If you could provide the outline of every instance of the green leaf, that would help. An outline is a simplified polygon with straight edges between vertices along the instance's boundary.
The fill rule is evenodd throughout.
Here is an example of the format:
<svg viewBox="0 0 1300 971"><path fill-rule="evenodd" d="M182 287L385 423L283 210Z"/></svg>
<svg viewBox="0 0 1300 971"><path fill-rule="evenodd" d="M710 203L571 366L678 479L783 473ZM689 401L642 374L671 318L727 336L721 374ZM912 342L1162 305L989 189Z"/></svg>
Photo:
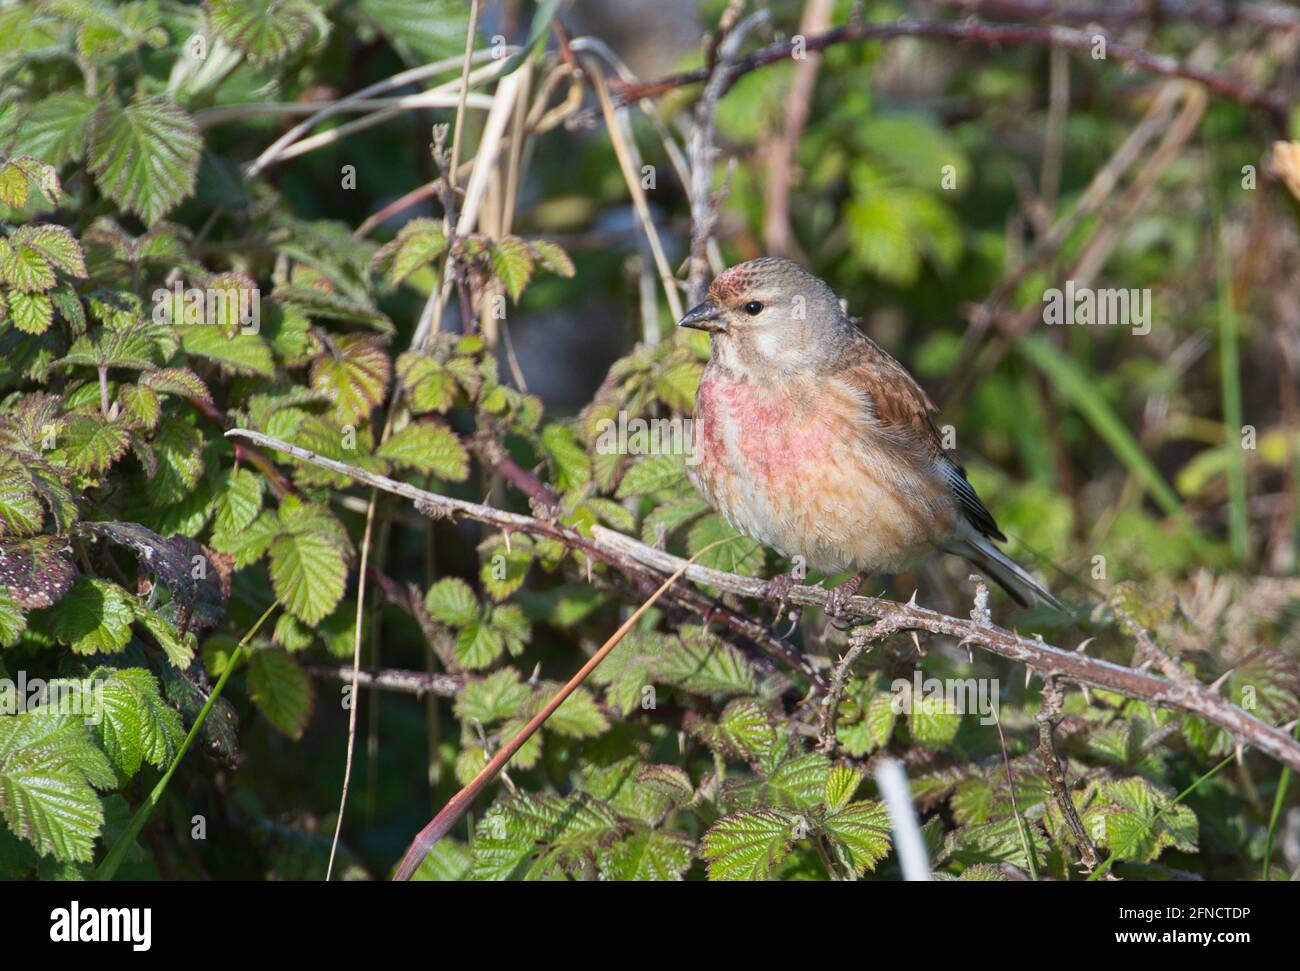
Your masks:
<svg viewBox="0 0 1300 971"><path fill-rule="evenodd" d="M199 129L189 115L168 98L138 96L130 105L121 106L108 97L101 102L94 115L89 150L89 166L101 191L121 207L137 214L148 225L155 223L177 204L193 193L202 143Z"/></svg>
<svg viewBox="0 0 1300 971"><path fill-rule="evenodd" d="M661 881L680 880L691 864L692 848L690 839L679 833L663 830L638 829L633 834L605 849L601 854L600 875L602 879L611 880Z"/></svg>
<svg viewBox="0 0 1300 971"><path fill-rule="evenodd" d="M738 649L698 627L683 628L678 638L670 640L668 648L653 666L654 673L674 685L696 694L720 696L754 694L758 687L752 667Z"/></svg>
<svg viewBox="0 0 1300 971"><path fill-rule="evenodd" d="M0 718L0 811L11 831L34 845L42 856L51 855L57 860L89 862L104 819L103 807L93 788L107 789L117 784L110 762L91 740L81 716L42 709Z"/></svg>
<svg viewBox="0 0 1300 971"><path fill-rule="evenodd" d="M533 272L533 253L522 239L512 236L508 236L490 244L489 259L493 276L503 284L512 301L517 302Z"/></svg>
<svg viewBox="0 0 1300 971"><path fill-rule="evenodd" d="M547 721L544 726L546 730L572 738L585 738L600 735L609 728L609 723L597 705L594 695L583 686L579 686L559 707ZM543 681L533 699L535 710L539 710L562 686L557 682Z"/></svg>
<svg viewBox="0 0 1300 971"><path fill-rule="evenodd" d="M254 652L249 662L249 689L252 700L277 730L295 740L300 738L309 721L313 703L313 694L310 680L300 666L286 654L280 651L265 649Z"/></svg>
<svg viewBox="0 0 1300 971"><path fill-rule="evenodd" d="M771 875L772 868L786 858L792 845L795 821L784 815L767 809L737 813L720 819L710 827L701 840L699 851L708 864L708 877L713 880L765 880Z"/></svg>
<svg viewBox="0 0 1300 971"><path fill-rule="evenodd" d="M151 502L160 505L174 504L192 492L202 476L203 468L203 435L196 427L178 419L164 419L155 436L153 443L157 464L155 471L146 481L146 492Z"/></svg>
<svg viewBox="0 0 1300 971"><path fill-rule="evenodd" d="M38 293L26 293L18 291L10 291L7 295L9 316L16 329L28 334L37 335L44 333L53 321L53 305L49 296Z"/></svg>
<svg viewBox="0 0 1300 971"><path fill-rule="evenodd" d="M467 626L479 617L478 601L468 584L458 577L448 577L440 580L431 587L425 598L425 605L431 615L439 621L457 627Z"/></svg>
<svg viewBox="0 0 1300 971"><path fill-rule="evenodd" d="M468 8L459 0L359 0L355 8L363 22L374 24L408 60L425 63L463 54L468 26Z"/></svg>
<svg viewBox="0 0 1300 971"><path fill-rule="evenodd" d="M574 278L576 270L572 261L568 255L558 244L545 240L533 240L528 244L535 259L546 269L553 273L566 278Z"/></svg>
<svg viewBox="0 0 1300 971"><path fill-rule="evenodd" d="M94 728L95 735L117 769L127 777L133 776L145 761L161 769L166 768L174 757L184 736L184 732L179 713L162 699L157 680L144 668L102 668L93 675L95 698L103 703L102 719Z"/></svg>
<svg viewBox="0 0 1300 971"><path fill-rule="evenodd" d="M469 472L469 455L453 431L441 422L430 419L411 423L390 437L375 453L377 457L454 482L465 481Z"/></svg>
<svg viewBox="0 0 1300 971"><path fill-rule="evenodd" d="M28 224L18 228L9 239L14 247L22 247L38 253L51 265L68 275L79 279L87 277L87 269L81 245L67 228L53 224Z"/></svg>
<svg viewBox="0 0 1300 971"><path fill-rule="evenodd" d="M83 474L97 474L105 471L126 453L130 443L129 432L122 422L108 420L97 415L75 414L69 417L55 455L70 467Z"/></svg>
<svg viewBox="0 0 1300 971"><path fill-rule="evenodd" d="M507 667L480 680L468 682L456 699L454 708L457 718L476 721L486 724L514 716L521 712L531 697L531 688L521 682L519 674L514 668Z"/></svg>
<svg viewBox="0 0 1300 971"><path fill-rule="evenodd" d="M827 816L823 824L828 832L846 848L859 876L872 868L890 852L890 823L887 810L883 803L866 801L849 804L839 811Z"/></svg>
<svg viewBox="0 0 1300 971"><path fill-rule="evenodd" d="M482 562L480 577L483 587L494 601L502 601L522 587L534 559L534 548L530 538L522 535L513 537L509 543L501 536L497 534L479 546Z"/></svg>
<svg viewBox="0 0 1300 971"><path fill-rule="evenodd" d="M718 540L728 540L702 554L696 561L699 565L745 576L756 576L764 567L764 553L762 545L757 541L743 535L728 525L716 514L710 514L701 519L689 530L687 541L689 554L694 555Z"/></svg>
<svg viewBox="0 0 1300 971"><path fill-rule="evenodd" d="M258 334L244 333L229 336L219 328L212 326L200 325L178 327L181 344L186 353L215 361L226 371L238 374L246 374L263 377L274 377L275 365L269 346Z"/></svg>
<svg viewBox="0 0 1300 971"><path fill-rule="evenodd" d="M55 168L82 157L85 151L88 127L96 104L95 100L77 91L61 91L47 97L33 105L21 119L14 145L16 152L45 160Z"/></svg>
<svg viewBox="0 0 1300 971"><path fill-rule="evenodd" d="M20 291L29 293L47 291L55 285L56 280L53 268L45 255L33 247L20 244L16 239L8 240L0 236L0 279Z"/></svg>
<svg viewBox="0 0 1300 971"><path fill-rule="evenodd" d="M454 651L458 662L466 668L473 670L486 667L498 658L506 646L502 633L481 618L476 617L463 627L456 639Z"/></svg>
<svg viewBox="0 0 1300 971"><path fill-rule="evenodd" d="M251 524L261 512L264 483L263 477L247 468L232 471L224 470L218 475L216 490L216 513L215 528L227 532L238 532Z"/></svg>
<svg viewBox="0 0 1300 971"><path fill-rule="evenodd" d="M27 619L23 610L15 601L4 588L0 587L0 647L10 647L17 643L27 625Z"/></svg>
<svg viewBox="0 0 1300 971"><path fill-rule="evenodd" d="M863 773L846 766L833 766L827 776L823 800L828 810L833 813L838 812L847 806L862 781Z"/></svg>
<svg viewBox="0 0 1300 971"><path fill-rule="evenodd" d="M123 649L131 637L131 624L135 616L130 596L114 583L96 578L79 577L52 613L52 631L58 641L69 646L76 654L116 653Z"/></svg>
<svg viewBox="0 0 1300 971"><path fill-rule="evenodd" d="M0 167L0 202L16 209L27 208L30 189L34 186L51 206L59 205L62 190L55 167L31 156L19 155L7 159Z"/></svg>
<svg viewBox="0 0 1300 971"><path fill-rule="evenodd" d="M304 0L272 0L266 3L247 0L207 0L206 6L210 23L218 35L247 56L251 62L261 67L267 67L282 61L300 49L311 39L321 42L328 32L329 24L320 8Z"/></svg>
<svg viewBox="0 0 1300 971"><path fill-rule="evenodd" d="M378 249L372 259L372 267L385 274L389 284L398 285L418 269L433 262L446 250L448 242L438 221L428 218L415 218L403 225L393 240Z"/></svg>
<svg viewBox="0 0 1300 971"><path fill-rule="evenodd" d="M270 563L272 582L277 596L286 608L305 623L313 625L331 613L344 594L347 576L346 556L334 538L308 530L283 532L270 545Z"/></svg>
<svg viewBox="0 0 1300 971"><path fill-rule="evenodd" d="M683 457L679 455L668 454L645 457L628 469L619 485L616 495L620 498L650 494L674 486L685 478L685 469Z"/></svg>
<svg viewBox="0 0 1300 971"><path fill-rule="evenodd" d="M555 487L562 493L585 485L591 479L591 464L586 452L578 442L572 429L558 424L551 424L544 427L541 434L542 444L554 465Z"/></svg>
<svg viewBox="0 0 1300 971"><path fill-rule="evenodd" d="M335 403L334 416L341 425L354 425L366 417L383 400L391 374L391 363L383 347L381 338L364 334L350 334L337 339L334 351L323 354L313 360L310 372L310 386Z"/></svg>

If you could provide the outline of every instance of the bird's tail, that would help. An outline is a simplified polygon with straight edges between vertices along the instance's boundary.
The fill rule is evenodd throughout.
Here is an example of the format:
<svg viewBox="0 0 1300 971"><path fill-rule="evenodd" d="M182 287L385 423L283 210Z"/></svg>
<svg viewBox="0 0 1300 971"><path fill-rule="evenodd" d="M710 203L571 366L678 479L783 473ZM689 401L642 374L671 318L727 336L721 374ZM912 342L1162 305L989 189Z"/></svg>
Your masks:
<svg viewBox="0 0 1300 971"><path fill-rule="evenodd" d="M971 530L961 540L947 550L967 559L1000 585L1019 605L1028 607L1037 602L1042 602L1063 613L1069 613L1068 608L1033 577L998 548L990 538Z"/></svg>

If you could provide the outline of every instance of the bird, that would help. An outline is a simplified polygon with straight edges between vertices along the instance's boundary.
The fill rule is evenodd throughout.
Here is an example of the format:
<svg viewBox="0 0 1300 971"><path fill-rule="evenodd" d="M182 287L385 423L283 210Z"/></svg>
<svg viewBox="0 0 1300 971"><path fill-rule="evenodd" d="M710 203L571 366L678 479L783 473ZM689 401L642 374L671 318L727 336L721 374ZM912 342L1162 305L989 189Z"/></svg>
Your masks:
<svg viewBox="0 0 1300 971"><path fill-rule="evenodd" d="M788 558L801 558L803 567L831 574L854 571L853 578L831 589L826 612L840 618L868 575L909 571L937 552L963 556L1024 607L1040 602L1065 613L1065 606L995 544L1007 541L935 425L936 406L906 368L853 324L830 285L791 260L764 256L730 267L711 281L704 300L684 314L677 325L710 334L710 356L701 377L693 414L698 453L687 467L688 477L711 506L735 529ZM762 593L784 602L802 570L768 580Z"/></svg>

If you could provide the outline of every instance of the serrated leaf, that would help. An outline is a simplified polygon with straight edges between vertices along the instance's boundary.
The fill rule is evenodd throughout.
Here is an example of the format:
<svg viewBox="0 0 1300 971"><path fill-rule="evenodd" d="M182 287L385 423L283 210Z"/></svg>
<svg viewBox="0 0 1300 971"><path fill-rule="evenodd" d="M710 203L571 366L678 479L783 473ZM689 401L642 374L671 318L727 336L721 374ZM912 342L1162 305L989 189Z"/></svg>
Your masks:
<svg viewBox="0 0 1300 971"><path fill-rule="evenodd" d="M260 67L267 67L282 61L299 50L310 40L320 41L328 30L328 22L320 10L304 0L272 0L268 3L239 0L207 0L206 6L210 23L218 35Z"/></svg>
<svg viewBox="0 0 1300 971"><path fill-rule="evenodd" d="M638 829L633 834L603 850L601 854L600 877L606 880L666 881L680 879L691 863L692 847L690 839L679 833L663 830Z"/></svg>
<svg viewBox="0 0 1300 971"><path fill-rule="evenodd" d="M696 562L703 566L745 576L756 576L764 567L764 553L762 545L757 541L741 534L730 526L716 514L710 514L697 521L690 529L687 539L687 547L690 554L695 555L719 540L727 540L699 555Z"/></svg>
<svg viewBox="0 0 1300 971"><path fill-rule="evenodd" d="M88 161L99 189L121 207L137 214L149 226L194 192L202 141L198 127L186 112L169 99L162 97L137 96L130 105L122 106L111 99L102 100L93 117Z"/></svg>
<svg viewBox="0 0 1300 971"><path fill-rule="evenodd" d="M486 620L476 617L463 627L457 636L454 649L457 660L463 667L474 670L486 667L496 660L505 648L505 642L502 633L493 627Z"/></svg>
<svg viewBox="0 0 1300 971"><path fill-rule="evenodd" d="M431 263L446 250L448 242L438 221L428 218L419 218L411 220L401 227L394 239L377 250L372 260L372 267L385 273L386 278L391 285L398 285L418 269Z"/></svg>
<svg viewBox="0 0 1300 971"><path fill-rule="evenodd" d="M224 471L218 476L216 490L216 513L215 528L227 532L236 532L245 528L255 520L261 511L264 483L261 476L245 467L232 471Z"/></svg>
<svg viewBox="0 0 1300 971"><path fill-rule="evenodd" d="M130 444L128 430L122 422L108 420L97 415L75 414L68 417L56 454L68 466L83 474L101 474L125 454Z"/></svg>
<svg viewBox="0 0 1300 971"><path fill-rule="evenodd" d="M826 778L823 801L830 812L835 813L847 806L860 784L864 774L846 766L833 766Z"/></svg>
<svg viewBox="0 0 1300 971"><path fill-rule="evenodd" d="M846 848L859 876L872 868L890 852L890 823L887 809L883 803L866 801L848 804L845 808L826 817L823 824L827 831Z"/></svg>
<svg viewBox="0 0 1300 971"><path fill-rule="evenodd" d="M24 247L38 253L52 266L75 278L86 278L87 270L84 255L80 244L66 227L54 224L28 224L18 228L9 239L14 247Z"/></svg>
<svg viewBox="0 0 1300 971"><path fill-rule="evenodd" d="M533 253L525 242L518 237L509 236L489 244L489 260L493 276L500 281L513 301L517 302L533 273Z"/></svg>
<svg viewBox="0 0 1300 971"><path fill-rule="evenodd" d="M568 255L559 245L549 241L540 239L531 241L529 245L536 260L545 268L551 272L566 278L574 278L576 270L572 261Z"/></svg>
<svg viewBox="0 0 1300 971"><path fill-rule="evenodd" d="M21 119L14 146L19 153L45 160L56 169L73 160L81 158L85 151L87 131L96 103L94 99L75 91L61 91L47 97L33 105Z"/></svg>
<svg viewBox="0 0 1300 971"><path fill-rule="evenodd" d="M431 615L444 623L458 627L464 627L478 618L479 614L478 601L468 584L458 577L448 577L440 580L431 587L425 598L425 605Z"/></svg>
<svg viewBox="0 0 1300 971"><path fill-rule="evenodd" d="M17 155L6 160L0 167L0 202L16 209L27 208L30 191L35 188L52 207L58 205L63 191L54 166L28 155Z"/></svg>
<svg viewBox="0 0 1300 971"><path fill-rule="evenodd" d="M51 618L51 629L56 639L77 654L116 653L123 649L131 637L131 624L135 616L130 596L117 585L109 581L84 576L78 578L53 611Z"/></svg>
<svg viewBox="0 0 1300 971"><path fill-rule="evenodd" d="M44 254L32 247L0 237L0 280L22 292L30 293L47 291L54 286L56 279L52 265Z"/></svg>
<svg viewBox="0 0 1300 971"><path fill-rule="evenodd" d="M532 542L528 536L516 536L508 543L501 536L494 536L480 545L480 555L483 561L480 570L480 578L484 588L494 601L503 601L522 586L534 559Z"/></svg>
<svg viewBox="0 0 1300 971"><path fill-rule="evenodd" d="M549 731L572 738L585 738L600 735L610 727L608 721L600 710L592 693L580 685L559 707L545 723L544 728ZM538 710L562 687L558 682L542 682L539 691L533 696L534 708Z"/></svg>
<svg viewBox="0 0 1300 971"><path fill-rule="evenodd" d="M708 862L708 875L711 880L765 880L771 875L772 868L785 859L791 848L794 836L794 821L782 814L768 810L754 810L726 816L714 823L704 835L700 844L701 856Z"/></svg>
<svg viewBox="0 0 1300 971"><path fill-rule="evenodd" d="M282 533L269 546L272 583L278 598L294 615L309 625L313 625L331 613L342 597L346 587L347 569L345 554L334 538L307 530Z"/></svg>
<svg viewBox="0 0 1300 971"><path fill-rule="evenodd" d="M23 610L4 588L0 588L0 647L10 647L17 643L22 634L26 630L27 619Z"/></svg>
<svg viewBox="0 0 1300 971"><path fill-rule="evenodd" d="M11 291L7 294L9 318L17 330L33 335L43 334L53 321L53 304L49 296L38 293L26 293L18 291Z"/></svg>
<svg viewBox="0 0 1300 971"><path fill-rule="evenodd" d="M265 649L254 652L249 662L249 689L252 700L277 730L295 740L300 738L310 718L313 702L313 693L310 681L300 666L286 654L280 651Z"/></svg>
<svg viewBox="0 0 1300 971"><path fill-rule="evenodd" d="M507 667L480 680L467 683L456 699L454 709L458 718L477 721L486 724L517 715L525 706L531 696L531 689L520 680L519 674L515 669Z"/></svg>
<svg viewBox="0 0 1300 971"><path fill-rule="evenodd" d="M542 444L554 465L556 489L562 493L584 486L591 479L591 462L585 451L579 443L572 429L558 424L551 424L544 427L541 434Z"/></svg>
<svg viewBox="0 0 1300 971"><path fill-rule="evenodd" d="M679 637L670 641L668 648L654 664L654 673L675 686L696 694L729 696L756 693L757 684L753 669L745 657L735 647L697 627L682 629Z"/></svg>
<svg viewBox="0 0 1300 971"><path fill-rule="evenodd" d="M669 454L649 456L642 459L628 469L620 483L616 494L618 498L624 498L649 494L674 486L685 477L685 468L682 456Z"/></svg>
<svg viewBox="0 0 1300 971"><path fill-rule="evenodd" d="M423 420L411 423L390 437L375 453L377 457L454 482L465 481L469 472L469 455L453 431L442 423L432 420Z"/></svg>
<svg viewBox="0 0 1300 971"><path fill-rule="evenodd" d="M391 363L380 338L363 334L349 334L336 340L336 351L323 354L313 360L310 371L310 385L334 403L334 416L341 425L355 424L368 417L371 411L383 400L391 374Z"/></svg>
<svg viewBox="0 0 1300 971"><path fill-rule="evenodd" d="M146 492L151 502L160 505L173 504L189 494L198 483L203 471L203 435L197 428L180 420L165 419L160 425L152 444L157 462L156 471L146 480Z"/></svg>
<svg viewBox="0 0 1300 971"><path fill-rule="evenodd" d="M259 335L251 333L240 333L229 337L219 327L200 325L178 327L182 348L188 354L213 360L228 372L272 378L275 373L275 366L271 351L265 340Z"/></svg>
<svg viewBox="0 0 1300 971"><path fill-rule="evenodd" d="M117 784L109 761L92 741L80 716L43 709L0 718L0 812L11 831L34 845L41 856L52 855L56 860L89 862L92 858L94 841L103 825L103 808L94 788L108 789Z"/></svg>
<svg viewBox="0 0 1300 971"><path fill-rule="evenodd" d="M145 761L161 769L168 767L185 735L179 713L162 700L157 681L148 670L141 668L112 669L107 667L92 675L96 700L102 703L102 718L93 730L101 745L119 771L128 777L133 776Z"/></svg>

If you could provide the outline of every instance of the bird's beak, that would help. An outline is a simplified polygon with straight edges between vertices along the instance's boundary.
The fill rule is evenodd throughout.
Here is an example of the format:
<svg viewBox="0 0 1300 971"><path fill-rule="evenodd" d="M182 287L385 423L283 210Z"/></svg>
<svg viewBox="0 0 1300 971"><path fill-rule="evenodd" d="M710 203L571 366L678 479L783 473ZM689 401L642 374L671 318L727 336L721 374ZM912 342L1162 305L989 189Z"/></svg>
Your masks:
<svg viewBox="0 0 1300 971"><path fill-rule="evenodd" d="M720 308L710 300L706 300L688 311L677 323L677 327L684 327L714 333L727 333L726 321Z"/></svg>

